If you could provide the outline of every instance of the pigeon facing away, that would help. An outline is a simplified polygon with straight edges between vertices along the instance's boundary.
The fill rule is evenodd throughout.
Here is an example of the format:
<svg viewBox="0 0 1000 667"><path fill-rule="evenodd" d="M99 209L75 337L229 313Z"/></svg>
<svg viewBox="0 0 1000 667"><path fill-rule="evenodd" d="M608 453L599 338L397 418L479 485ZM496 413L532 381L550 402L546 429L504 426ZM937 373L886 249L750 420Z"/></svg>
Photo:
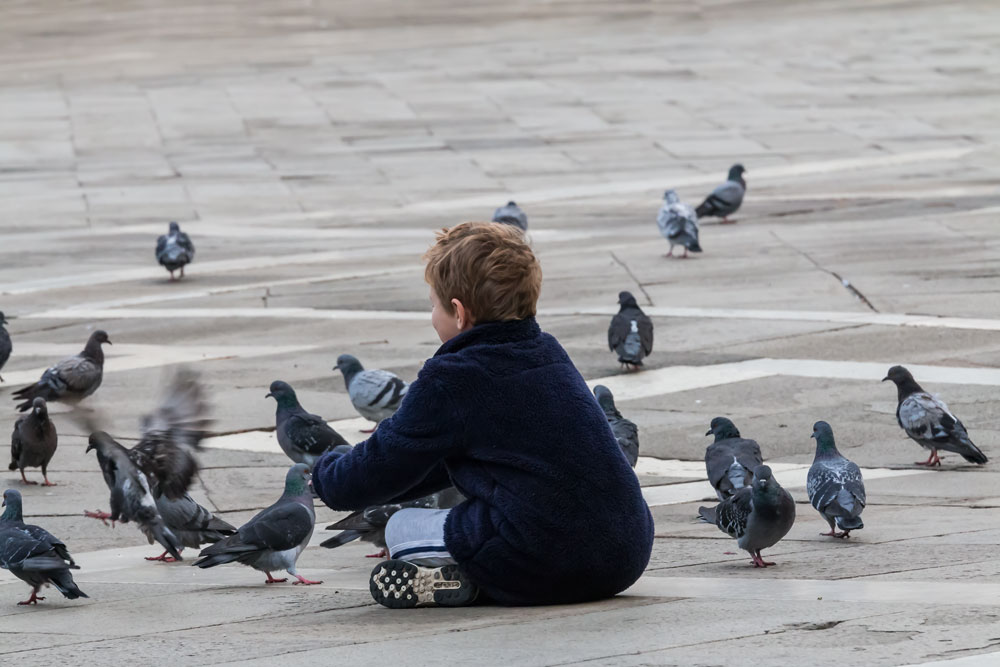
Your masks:
<svg viewBox="0 0 1000 667"><path fill-rule="evenodd" d="M57 432L54 424L49 417L45 400L40 397L35 397L32 402L32 410L28 414L20 416L15 423L11 439L11 460L8 470L19 470L24 484L37 484L37 482L27 480L24 473L26 467L41 467L45 486L55 486L47 478L47 468L57 448Z"/></svg>
<svg viewBox="0 0 1000 667"><path fill-rule="evenodd" d="M236 533L203 550L195 566L206 568L236 561L267 574L267 584L285 582L286 578L276 579L271 576L271 571L284 570L297 579L296 583L308 585L323 583L309 580L295 572L297 559L309 542L314 528L315 514L309 482L310 477L308 465L297 463L288 470L283 494L274 504L263 510L238 529Z"/></svg>
<svg viewBox="0 0 1000 667"><path fill-rule="evenodd" d="M695 210L698 217L721 217L723 223L729 223L728 216L737 211L741 206L746 190L746 183L743 177L745 170L741 164L735 164L730 168L727 181L715 188L711 194Z"/></svg>
<svg viewBox="0 0 1000 667"><path fill-rule="evenodd" d="M174 272L180 270L180 278L184 278L184 267L193 260L195 252L194 246L187 234L181 231L177 222L170 222L168 234L158 237L155 255L158 263L164 266L170 273L170 281L175 280Z"/></svg>
<svg viewBox="0 0 1000 667"><path fill-rule="evenodd" d="M348 354L343 354L338 357L335 368L342 372L351 402L357 411L365 418L378 423L393 415L401 403L408 389L408 384L391 372L383 370L365 370L357 358ZM364 433L372 433L374 429L360 431Z"/></svg>
<svg viewBox="0 0 1000 667"><path fill-rule="evenodd" d="M408 508L449 509L463 502L466 498L454 487L449 487L440 491L421 498L403 502L373 506L354 512L343 519L326 527L326 530L341 530L341 533L322 542L320 546L327 548L335 548L358 539L371 543L380 548L380 552L365 556L372 558L386 558L385 527L393 514L402 509Z"/></svg>
<svg viewBox="0 0 1000 667"><path fill-rule="evenodd" d="M720 501L730 497L740 489L751 485L755 468L763 463L760 447L754 440L741 438L739 431L732 421L724 417L715 417L710 424L710 428L705 435L715 435L715 441L706 448L705 461L708 479L715 490Z"/></svg>
<svg viewBox="0 0 1000 667"><path fill-rule="evenodd" d="M103 375L104 356L101 344L112 344L104 330L96 330L90 336L82 352L59 362L45 371L37 383L24 387L13 394L15 400L24 401L16 406L19 411L24 412L31 408L34 397L41 397L48 402L58 401L71 404L75 404L94 393L101 384Z"/></svg>
<svg viewBox="0 0 1000 667"><path fill-rule="evenodd" d="M699 233L698 220L694 210L689 205L682 203L675 190L667 190L664 195L664 202L657 216L657 224L661 234L670 243L670 249L666 256L672 257L674 246L679 244L685 248L682 258L688 258L688 252L703 252L699 242Z"/></svg>
<svg viewBox="0 0 1000 667"><path fill-rule="evenodd" d="M614 435L620 447L631 467L635 468L639 453L638 428L632 421L624 418L616 408L612 392L606 387L602 385L596 385L593 390L598 402L605 414Z"/></svg>
<svg viewBox="0 0 1000 667"><path fill-rule="evenodd" d="M73 561L64 544L40 527L23 523L21 511L21 496L16 490L6 490L3 495L4 514L0 518L0 566L7 570L32 587L31 597L17 604L22 605L34 604L46 598L37 595L43 585L52 584L68 599L89 598L74 582L69 569L80 569Z"/></svg>
<svg viewBox="0 0 1000 667"><path fill-rule="evenodd" d="M760 551L777 543L789 532L795 520L795 504L790 494L781 487L773 477L768 466L760 465L755 468L752 486L744 487L713 508L699 507L699 516L703 522L715 524L719 529L736 539L739 547L751 554L753 567L767 567L775 563L763 561Z"/></svg>
<svg viewBox="0 0 1000 667"><path fill-rule="evenodd" d="M10 336L5 326L8 322L5 318L3 312L0 310L0 371L1 371L11 355L12 349L12 344ZM4 382L1 374L0 376L0 382Z"/></svg>
<svg viewBox="0 0 1000 667"><path fill-rule="evenodd" d="M925 391L914 379L911 373L903 366L892 366L883 381L891 380L897 385L898 403L896 414L897 421L909 437L931 452L927 461L915 463L928 466L942 465L937 450L942 450L957 453L971 463L985 464L988 460L982 451L972 443L963 424L950 412L947 405L938 398Z"/></svg>
<svg viewBox="0 0 1000 667"><path fill-rule="evenodd" d="M848 539L850 530L858 530L864 527L860 515L865 508L866 496L862 475L858 466L838 452L830 425L822 420L814 425L812 437L816 439L816 453L807 478L807 491L811 504L829 524L830 532L821 535ZM836 532L837 527L841 529L841 533Z"/></svg>
<svg viewBox="0 0 1000 667"><path fill-rule="evenodd" d="M619 312L613 317L608 330L609 349L617 353L619 363L633 370L638 370L643 364L643 360L653 349L653 323L637 304L634 296L628 291L619 292L618 302L620 306Z"/></svg>
<svg viewBox="0 0 1000 667"><path fill-rule="evenodd" d="M339 447L345 452L350 451L350 444L333 429L319 416L306 412L300 404L292 387L283 381L275 381L270 384L269 393L265 396L274 398L277 402L276 417L276 429L278 442L284 452L294 463L305 463L311 469L316 459L324 453Z"/></svg>
<svg viewBox="0 0 1000 667"><path fill-rule="evenodd" d="M528 227L528 222L526 214L523 211L514 201L509 201L506 205L495 210L491 221L515 226L519 228L523 231L527 231Z"/></svg>

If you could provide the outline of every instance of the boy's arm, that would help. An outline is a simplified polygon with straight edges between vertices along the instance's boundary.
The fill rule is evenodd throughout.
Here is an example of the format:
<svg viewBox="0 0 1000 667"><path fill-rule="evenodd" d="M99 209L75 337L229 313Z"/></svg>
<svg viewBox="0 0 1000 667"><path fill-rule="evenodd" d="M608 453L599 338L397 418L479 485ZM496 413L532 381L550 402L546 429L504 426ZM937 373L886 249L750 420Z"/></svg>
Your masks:
<svg viewBox="0 0 1000 667"><path fill-rule="evenodd" d="M382 422L369 439L357 445L350 453L338 456L331 451L323 455L315 462L313 469L313 486L321 500L334 510L356 510L372 505L390 502L402 497L413 498L412 491L427 488L426 495L449 484L443 460L458 450L462 425L455 412L452 402L437 380L423 373L411 384L401 405L392 417Z"/></svg>

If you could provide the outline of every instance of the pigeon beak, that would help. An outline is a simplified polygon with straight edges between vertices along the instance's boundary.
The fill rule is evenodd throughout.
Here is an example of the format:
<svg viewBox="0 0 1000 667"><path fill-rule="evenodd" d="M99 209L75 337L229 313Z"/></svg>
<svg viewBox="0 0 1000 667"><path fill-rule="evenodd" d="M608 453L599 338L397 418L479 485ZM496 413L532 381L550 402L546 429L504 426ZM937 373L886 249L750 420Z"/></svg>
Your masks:
<svg viewBox="0 0 1000 667"><path fill-rule="evenodd" d="M890 380L890 378L891 377L887 376L880 381L884 382Z"/></svg>
<svg viewBox="0 0 1000 667"><path fill-rule="evenodd" d="M107 340L106 341L108 345L113 345L112 341L109 339Z"/></svg>
<svg viewBox="0 0 1000 667"><path fill-rule="evenodd" d="M712 434L714 430L710 429L704 434L707 436Z"/></svg>
<svg viewBox="0 0 1000 667"><path fill-rule="evenodd" d="M816 432L813 432L810 437L815 439L817 436Z"/></svg>
<svg viewBox="0 0 1000 667"><path fill-rule="evenodd" d="M265 396L265 398L269 398L273 397L273 394L269 392Z"/></svg>

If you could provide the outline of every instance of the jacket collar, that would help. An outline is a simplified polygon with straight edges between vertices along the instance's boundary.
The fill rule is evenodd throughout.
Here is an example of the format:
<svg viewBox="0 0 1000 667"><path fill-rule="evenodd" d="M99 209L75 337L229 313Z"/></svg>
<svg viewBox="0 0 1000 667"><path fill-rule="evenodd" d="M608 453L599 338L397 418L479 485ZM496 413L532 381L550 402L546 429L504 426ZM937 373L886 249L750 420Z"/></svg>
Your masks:
<svg viewBox="0 0 1000 667"><path fill-rule="evenodd" d="M521 320L511 320L478 324L468 331L463 332L441 345L434 356L457 352L462 349L479 344L498 344L528 340L538 336L542 332L534 317L529 317Z"/></svg>

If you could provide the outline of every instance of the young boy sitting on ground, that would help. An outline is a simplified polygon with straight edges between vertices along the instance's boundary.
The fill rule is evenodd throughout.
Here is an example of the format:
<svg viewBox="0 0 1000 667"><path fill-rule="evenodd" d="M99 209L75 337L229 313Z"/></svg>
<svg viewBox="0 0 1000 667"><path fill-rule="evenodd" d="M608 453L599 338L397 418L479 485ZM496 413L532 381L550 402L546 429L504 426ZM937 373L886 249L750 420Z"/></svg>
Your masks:
<svg viewBox="0 0 1000 667"><path fill-rule="evenodd" d="M517 228L495 223L465 223L439 233L437 243L428 251L425 277L430 286L431 322L443 344L423 367L394 416L382 422L373 435L346 455L325 454L314 465L313 485L320 498L333 509L348 510L420 497L453 484L468 500L449 510L403 509L392 516L385 530L390 559L372 570L372 596L383 605L395 608L432 604L458 606L482 599L513 605L581 602L614 596L634 583L645 569L652 549L653 523L636 478L612 434L602 410L562 347L552 336L542 332L534 319L541 283L541 267Z"/></svg>

